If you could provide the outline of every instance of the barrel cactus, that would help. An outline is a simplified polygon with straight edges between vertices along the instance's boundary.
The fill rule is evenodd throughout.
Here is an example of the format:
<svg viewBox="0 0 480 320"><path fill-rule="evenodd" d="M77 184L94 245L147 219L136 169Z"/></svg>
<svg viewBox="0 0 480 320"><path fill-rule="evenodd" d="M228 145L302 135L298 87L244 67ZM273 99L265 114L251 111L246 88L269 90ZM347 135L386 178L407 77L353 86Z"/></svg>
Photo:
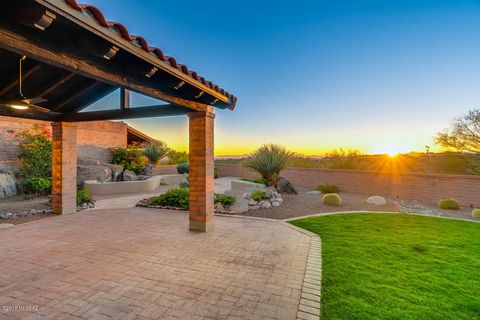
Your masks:
<svg viewBox="0 0 480 320"><path fill-rule="evenodd" d="M452 198L448 198L450 199L440 199L438 203L438 207L442 209L453 210L457 210L459 209L459 205L458 201Z"/></svg>
<svg viewBox="0 0 480 320"><path fill-rule="evenodd" d="M341 204L341 198L338 194L334 193L328 193L330 194L325 194L322 199L322 200L325 205L334 206L340 206Z"/></svg>
<svg viewBox="0 0 480 320"><path fill-rule="evenodd" d="M480 219L480 208L475 208L477 209L473 209L472 214L472 218L475 218Z"/></svg>
<svg viewBox="0 0 480 320"><path fill-rule="evenodd" d="M188 174L189 172L189 163L182 163L177 166L177 172L180 174Z"/></svg>

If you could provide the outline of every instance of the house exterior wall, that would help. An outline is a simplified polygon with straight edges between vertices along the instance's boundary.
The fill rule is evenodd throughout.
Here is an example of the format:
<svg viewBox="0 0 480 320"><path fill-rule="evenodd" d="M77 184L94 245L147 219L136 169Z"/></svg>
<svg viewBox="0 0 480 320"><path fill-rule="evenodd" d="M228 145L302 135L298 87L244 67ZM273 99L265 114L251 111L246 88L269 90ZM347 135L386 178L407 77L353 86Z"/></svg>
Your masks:
<svg viewBox="0 0 480 320"><path fill-rule="evenodd" d="M367 196L379 195L424 201L435 203L441 198L451 197L456 199L464 206L480 207L480 176L444 174L401 173L370 171L297 168L288 168L280 173L295 185L313 189L321 184L336 184L342 191L363 194ZM248 178L255 178L260 177L257 173L240 165L217 164L220 176L232 176Z"/></svg>
<svg viewBox="0 0 480 320"><path fill-rule="evenodd" d="M91 122L84 122L76 123L77 127L77 153L79 162L90 161L110 162L111 158L108 148L119 147L126 147L127 143L127 126L124 122L101 121L95 121ZM12 168L18 168L19 164L17 148L18 141L14 134L22 131L32 129L37 125L50 133L52 132L51 122L8 117L0 116L0 164Z"/></svg>

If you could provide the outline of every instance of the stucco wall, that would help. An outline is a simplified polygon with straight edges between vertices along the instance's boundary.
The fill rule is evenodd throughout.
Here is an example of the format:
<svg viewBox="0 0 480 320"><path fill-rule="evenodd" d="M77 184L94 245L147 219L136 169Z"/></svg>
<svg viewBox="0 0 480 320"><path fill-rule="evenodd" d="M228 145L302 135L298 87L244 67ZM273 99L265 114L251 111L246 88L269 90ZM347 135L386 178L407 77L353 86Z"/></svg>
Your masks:
<svg viewBox="0 0 480 320"><path fill-rule="evenodd" d="M109 162L111 158L110 153L108 149L114 147L125 147L127 144L127 125L122 122L100 121L86 122L77 124L77 139L78 157L79 161L92 161ZM0 164L12 167L18 167L19 163L17 149L18 140L15 136L15 133L26 130L32 129L36 125L40 126L51 133L51 122L23 119L0 116Z"/></svg>
<svg viewBox="0 0 480 320"><path fill-rule="evenodd" d="M295 185L310 188L314 188L320 184L336 184L342 191L371 195L380 195L398 197L404 199L412 199L433 202L437 202L440 198L453 197L460 201L462 206L480 206L480 177L467 175L432 174L412 173L401 173L369 171L339 170L300 168L287 168L282 174ZM259 176L253 171L238 165L217 164L220 176L232 176L253 178Z"/></svg>

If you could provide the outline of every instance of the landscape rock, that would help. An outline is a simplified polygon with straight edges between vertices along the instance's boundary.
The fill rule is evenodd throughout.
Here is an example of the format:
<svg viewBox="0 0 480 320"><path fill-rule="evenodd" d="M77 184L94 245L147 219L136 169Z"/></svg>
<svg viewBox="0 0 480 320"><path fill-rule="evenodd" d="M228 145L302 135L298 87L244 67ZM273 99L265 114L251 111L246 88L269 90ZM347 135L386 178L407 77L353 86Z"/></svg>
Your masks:
<svg viewBox="0 0 480 320"><path fill-rule="evenodd" d="M83 185L85 180L95 180L99 181L108 182L112 180L112 171L109 167L100 165L77 165L77 185Z"/></svg>
<svg viewBox="0 0 480 320"><path fill-rule="evenodd" d="M127 169L123 173L123 181L134 181L138 179L136 174L132 171Z"/></svg>
<svg viewBox="0 0 480 320"><path fill-rule="evenodd" d="M124 169L125 168L121 165L117 164L113 164L101 163L100 166L104 166L109 168L111 170L112 174L111 179L112 177L112 181L120 181L122 177L122 173Z"/></svg>
<svg viewBox="0 0 480 320"><path fill-rule="evenodd" d="M5 223L0 223L0 229L4 228L13 227L14 225L15 224Z"/></svg>
<svg viewBox="0 0 480 320"><path fill-rule="evenodd" d="M279 207L280 206L280 202L275 201L271 203L271 206L275 207Z"/></svg>
<svg viewBox="0 0 480 320"><path fill-rule="evenodd" d="M0 170L0 199L16 195L17 194L16 181L14 173L7 170L7 169L3 168L1 169Z"/></svg>
<svg viewBox="0 0 480 320"><path fill-rule="evenodd" d="M258 201L256 201L252 199L250 199L248 203L250 206L254 206L258 204Z"/></svg>
<svg viewBox="0 0 480 320"><path fill-rule="evenodd" d="M272 204L270 202L266 201L262 201L260 204L261 208L266 209L268 209L272 207Z"/></svg>
<svg viewBox="0 0 480 320"><path fill-rule="evenodd" d="M291 183L285 178L283 177L279 177L276 184L276 190L280 193L294 194L298 194L298 193Z"/></svg>
<svg viewBox="0 0 480 320"><path fill-rule="evenodd" d="M146 164L146 165L142 171L143 176L144 175L151 176L153 174L154 164L150 163Z"/></svg>
<svg viewBox="0 0 480 320"><path fill-rule="evenodd" d="M223 205L219 202L217 202L216 204L215 202L214 208L215 212L223 212L224 210L224 209Z"/></svg>
<svg viewBox="0 0 480 320"><path fill-rule="evenodd" d="M315 190L311 191L306 192L306 194L313 195L318 195L323 194L319 191Z"/></svg>
<svg viewBox="0 0 480 320"><path fill-rule="evenodd" d="M367 203L377 205L385 205L387 204L387 200L384 197L380 196L370 196L366 201Z"/></svg>

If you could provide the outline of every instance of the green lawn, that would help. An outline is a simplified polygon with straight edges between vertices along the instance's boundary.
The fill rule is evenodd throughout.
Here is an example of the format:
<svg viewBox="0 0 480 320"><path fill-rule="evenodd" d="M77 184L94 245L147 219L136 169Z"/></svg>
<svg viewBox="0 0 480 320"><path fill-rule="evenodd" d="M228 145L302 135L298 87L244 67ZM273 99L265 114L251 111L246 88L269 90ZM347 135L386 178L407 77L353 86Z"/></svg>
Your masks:
<svg viewBox="0 0 480 320"><path fill-rule="evenodd" d="M322 240L323 275L322 286L322 320L343 319L399 319L403 320L412 319L453 319L480 319L480 223L460 221L430 217L396 214L353 213L316 217L293 221L291 223L320 235Z"/></svg>

